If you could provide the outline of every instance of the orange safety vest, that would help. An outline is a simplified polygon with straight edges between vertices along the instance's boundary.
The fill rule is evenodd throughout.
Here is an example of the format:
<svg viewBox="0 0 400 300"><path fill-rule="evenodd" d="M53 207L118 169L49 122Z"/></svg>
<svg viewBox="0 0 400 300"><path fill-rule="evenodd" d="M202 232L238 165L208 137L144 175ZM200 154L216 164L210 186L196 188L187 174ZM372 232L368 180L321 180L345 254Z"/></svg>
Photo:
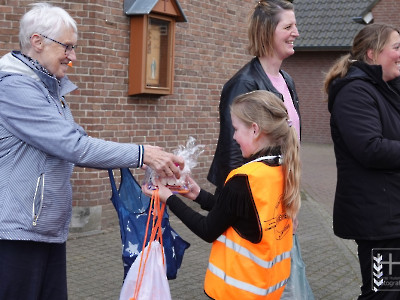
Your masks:
<svg viewBox="0 0 400 300"><path fill-rule="evenodd" d="M261 162L253 161L234 170L228 175L226 181L238 174L246 174L248 179L255 206L258 213L259 225L262 229L262 240L258 243L253 243L243 238L230 226L212 245L208 267L205 278L204 290L209 297L219 300L234 299L262 299L274 300L280 298L290 274L290 253L292 246L292 221L286 214L280 201L283 193L284 181L282 166L271 167Z"/></svg>

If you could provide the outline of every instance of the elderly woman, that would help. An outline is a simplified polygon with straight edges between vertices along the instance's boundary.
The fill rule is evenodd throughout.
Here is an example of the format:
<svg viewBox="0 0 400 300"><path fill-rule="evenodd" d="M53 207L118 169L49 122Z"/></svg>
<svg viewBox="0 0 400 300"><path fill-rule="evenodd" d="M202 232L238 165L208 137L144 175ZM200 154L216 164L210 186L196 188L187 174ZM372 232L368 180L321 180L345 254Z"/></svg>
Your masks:
<svg viewBox="0 0 400 300"><path fill-rule="evenodd" d="M396 84L400 75L400 33L398 28L383 24L373 24L365 27L355 36L350 53L340 58L332 67L325 80L325 90L328 94L328 105L331 116L330 123L338 173L333 216L333 228L336 235L345 239L354 239L358 246L358 253L363 283L359 299L400 299L399 285L400 269L396 264L391 271L387 264L383 266L381 274L376 278L379 285L373 285L373 249L379 249L383 261L389 261L388 249L392 249L390 261L400 262L400 94Z"/></svg>
<svg viewBox="0 0 400 300"><path fill-rule="evenodd" d="M110 142L89 137L81 126L75 123L64 96L77 88L67 77L68 64L76 60L77 27L75 22L64 9L44 3L35 4L22 18L20 24L20 39L21 51L14 51L1 58L0 63L0 260L0 299L67 299L66 272L66 243L72 208L72 199L70 178L74 165L101 169L127 167L138 168L145 164L165 175L179 174L179 165L183 168L183 159L162 151L159 147Z"/></svg>

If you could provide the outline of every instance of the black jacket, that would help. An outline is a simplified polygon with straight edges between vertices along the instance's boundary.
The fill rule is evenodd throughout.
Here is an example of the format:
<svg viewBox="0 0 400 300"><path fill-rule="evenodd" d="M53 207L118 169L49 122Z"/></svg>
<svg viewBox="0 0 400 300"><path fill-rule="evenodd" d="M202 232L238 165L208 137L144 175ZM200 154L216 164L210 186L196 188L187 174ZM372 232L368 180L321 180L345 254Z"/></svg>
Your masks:
<svg viewBox="0 0 400 300"><path fill-rule="evenodd" d="M224 86L221 94L219 107L220 125L220 130L218 142L213 161L210 168L207 179L219 189L222 189L226 178L230 171L242 165L244 161L239 146L233 138L234 131L231 123L230 106L236 96L255 90L266 90L274 93L283 100L283 96L275 89L265 73L257 57L255 57L238 71ZM293 100L293 104L300 118L299 107L299 101L296 92L294 83L291 77L282 70L280 71L286 82Z"/></svg>
<svg viewBox="0 0 400 300"><path fill-rule="evenodd" d="M344 78L335 80L331 85L329 92L328 108L331 114L330 123L338 174L334 206L333 221L334 231L336 235L343 238L375 240L395 238L400 237L400 95L394 83L382 81L382 70L380 66L356 62L349 70L348 74Z"/></svg>

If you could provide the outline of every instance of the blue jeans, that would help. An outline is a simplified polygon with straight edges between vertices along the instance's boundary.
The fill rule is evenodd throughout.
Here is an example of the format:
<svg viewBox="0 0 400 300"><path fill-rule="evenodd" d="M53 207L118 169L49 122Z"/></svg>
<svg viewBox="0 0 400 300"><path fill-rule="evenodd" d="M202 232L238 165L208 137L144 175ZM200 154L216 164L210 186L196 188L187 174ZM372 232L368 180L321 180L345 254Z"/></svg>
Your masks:
<svg viewBox="0 0 400 300"><path fill-rule="evenodd" d="M67 299L66 257L66 244L44 243L28 241L22 241L0 240L0 299L11 299L16 300L20 299L31 300L51 300L58 299L62 300Z"/></svg>

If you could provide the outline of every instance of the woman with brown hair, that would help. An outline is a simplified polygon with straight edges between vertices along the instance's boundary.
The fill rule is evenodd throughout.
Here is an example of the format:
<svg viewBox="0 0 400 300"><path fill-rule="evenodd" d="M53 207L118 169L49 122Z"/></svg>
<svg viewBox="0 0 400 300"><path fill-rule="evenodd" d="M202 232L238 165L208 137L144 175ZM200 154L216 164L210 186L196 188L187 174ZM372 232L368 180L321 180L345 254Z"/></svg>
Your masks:
<svg viewBox="0 0 400 300"><path fill-rule="evenodd" d="M244 66L224 85L221 95L219 107L220 129L219 137L213 161L210 168L207 179L216 186L217 195L224 185L226 177L231 170L242 165L244 161L238 145L233 138L234 131L231 122L229 109L234 98L239 95L256 90L264 90L271 91L283 101L298 135L300 139L300 125L299 102L295 88L294 82L290 75L281 69L283 60L294 54L294 41L299 35L297 28L293 4L289 1L281 0L261 0L255 7L250 17L248 32L249 42L248 51L254 58Z"/></svg>
<svg viewBox="0 0 400 300"><path fill-rule="evenodd" d="M390 278L400 278L400 269L397 265L390 269L388 265L383 265L382 272L374 283L373 249L398 248L390 253L393 261L400 262L400 93L396 86L400 73L400 37L399 30L391 25L373 24L365 27L355 36L350 53L340 58L332 67L325 78L325 90L328 94L328 107L331 114L330 124L337 165L337 181L333 217L333 228L336 235L342 238L355 240L358 246L358 253L363 283L359 299L399 299L400 295L398 284L394 286ZM380 250L380 254L386 255L388 250Z"/></svg>

